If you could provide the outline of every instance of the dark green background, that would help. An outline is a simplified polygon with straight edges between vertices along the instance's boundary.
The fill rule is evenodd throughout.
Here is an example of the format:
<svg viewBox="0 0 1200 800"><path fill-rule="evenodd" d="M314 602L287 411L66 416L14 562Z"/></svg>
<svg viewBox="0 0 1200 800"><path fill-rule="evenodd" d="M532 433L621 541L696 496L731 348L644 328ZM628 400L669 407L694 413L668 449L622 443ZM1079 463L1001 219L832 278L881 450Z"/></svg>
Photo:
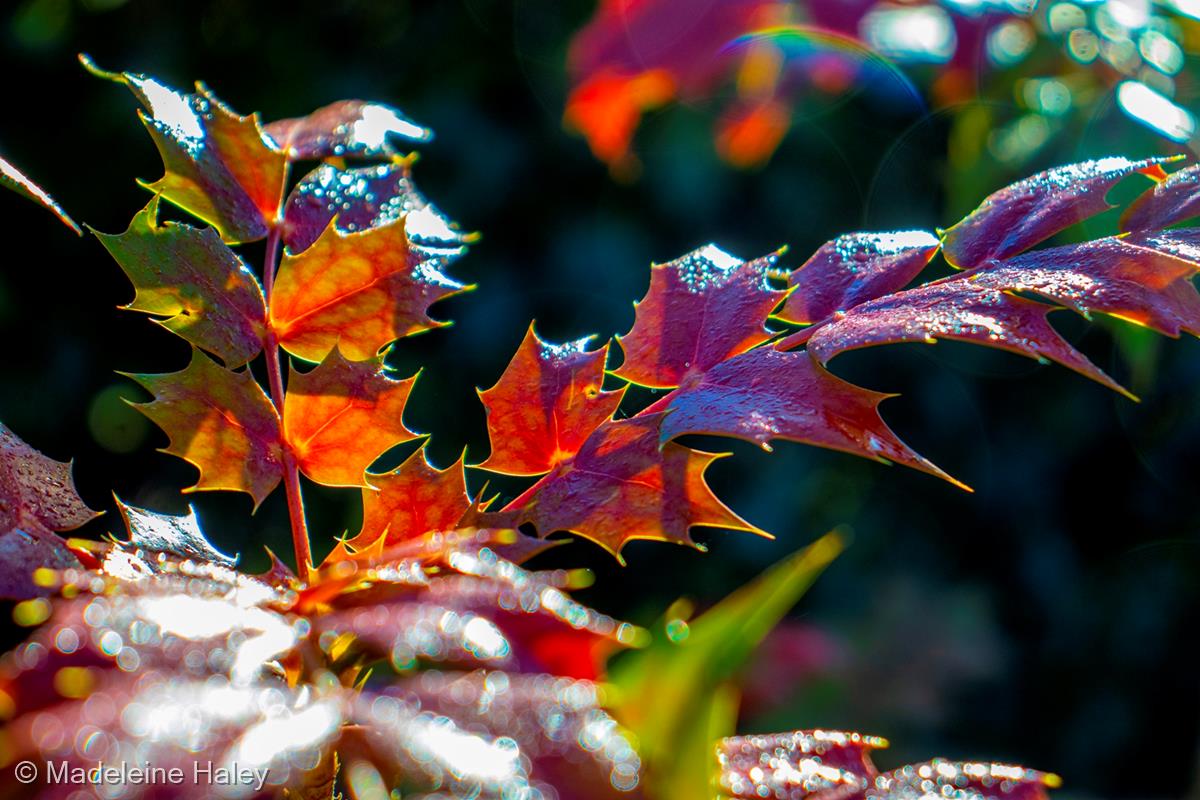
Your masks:
<svg viewBox="0 0 1200 800"><path fill-rule="evenodd" d="M836 372L873 388L904 393L884 406L887 418L905 439L977 490L972 496L924 475L786 443L769 456L745 445L710 470L712 484L739 513L779 536L775 543L721 531L697 531L710 553L634 542L625 569L586 542L561 548L541 563L593 567L598 583L581 596L604 611L649 624L679 595L709 604L835 524L852 525L856 541L796 610L796 621L828 631L841 655L768 713L744 721L744 728L845 727L888 736L894 745L878 759L885 766L936 755L1014 760L1063 774L1068 795L1179 796L1191 788L1196 769L1198 685L1200 344L1162 340L1110 323L1087 327L1064 313L1059 326L1079 347L1144 398L1137 406L1063 369L952 344L902 346L850 355L835 362ZM634 184L618 184L560 124L567 38L591 13L582 2L145 2L37 0L4 7L0 150L55 194L74 216L103 231L120 231L148 198L133 178L157 179L162 167L124 89L85 76L74 55L86 50L105 68L147 71L178 87L200 77L238 111L290 117L344 96L392 102L439 134L416 168L416 180L436 203L484 239L452 271L480 289L435 309L456 326L401 342L389 361L405 374L426 365L406 420L432 435L431 456L445 466L466 446L473 461L486 455L484 416L473 389L494 383L533 317L550 340L627 331L649 266L711 241L747 258L788 243L793 267L824 240L849 230L946 226L988 191L1022 175L986 164L951 175L945 157L952 113L881 107L864 96L841 102L800 98L794 129L767 168L744 174L723 167L711 150L711 104L697 103L651 115L638 139L644 174ZM140 316L116 311L132 291L94 238L76 239L31 204L4 195L4 252L0 278L0 418L33 445L59 459L75 458L80 491L95 508L111 508L111 491L136 504L180 512L192 468L154 450L166 441L117 400L143 397L114 371L172 371L186 364L187 347ZM262 564L261 543L289 551L284 496L277 492L252 519L246 495L192 496L213 540L253 568ZM1163 145L1103 104L1030 161L1029 172L1085 156L1160 152ZM318 553L358 522L355 492L309 490ZM93 536L118 525L112 513L86 529ZM1112 230L1111 213L1088 225L1092 233Z"/></svg>

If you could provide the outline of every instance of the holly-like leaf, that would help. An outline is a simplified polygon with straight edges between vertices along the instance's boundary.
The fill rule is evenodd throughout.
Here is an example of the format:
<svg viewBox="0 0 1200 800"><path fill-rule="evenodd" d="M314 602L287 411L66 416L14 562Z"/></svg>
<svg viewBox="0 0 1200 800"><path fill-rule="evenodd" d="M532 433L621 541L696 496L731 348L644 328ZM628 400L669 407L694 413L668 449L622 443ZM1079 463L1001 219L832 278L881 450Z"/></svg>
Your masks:
<svg viewBox="0 0 1200 800"><path fill-rule="evenodd" d="M694 450L671 442L660 444L661 414L649 414L629 419L605 422L586 440L574 458L559 465L543 478L517 510L520 521L533 523L543 537L560 530L575 533L601 545L621 560L620 551L627 542L636 539L659 540L697 547L688 530L696 526L717 527L768 535L741 518L716 498L704 480L704 471L719 455Z"/></svg>
<svg viewBox="0 0 1200 800"><path fill-rule="evenodd" d="M20 529L0 530L0 599L20 601L53 593L51 587L39 584L34 574L40 569L61 570L81 567L80 560L60 538L46 535L32 535Z"/></svg>
<svg viewBox="0 0 1200 800"><path fill-rule="evenodd" d="M152 553L165 553L183 559L198 559L204 562L234 566L238 559L220 552L210 543L201 530L195 509L189 505L188 514L183 516L168 515L128 505L116 498L116 505L125 521L129 535L129 547Z"/></svg>
<svg viewBox="0 0 1200 800"><path fill-rule="evenodd" d="M479 468L511 475L540 475L574 455L588 436L617 410L624 391L603 391L604 368L608 352L608 344L595 351L586 350L592 336L561 344L552 344L541 339L531 325L517 352L496 385L479 393L486 410L491 453Z"/></svg>
<svg viewBox="0 0 1200 800"><path fill-rule="evenodd" d="M189 342L220 357L230 368L243 365L260 353L265 332L266 308L261 285L246 264L224 243L213 228L200 229L169 222L161 225L157 223L158 200L157 195L132 221L127 231L116 235L93 232L126 273L137 292L133 301L124 308L166 318L156 321Z"/></svg>
<svg viewBox="0 0 1200 800"><path fill-rule="evenodd" d="M789 286L793 287L779 315L782 320L797 323L815 323L835 313L901 289L917 276L937 251L940 242L932 235L924 231L900 231L891 233L858 233L843 235L823 245L800 267L789 275Z"/></svg>
<svg viewBox="0 0 1200 800"><path fill-rule="evenodd" d="M770 440L785 439L840 450L869 458L896 462L937 476L963 486L903 443L878 415L878 404L892 395L873 392L835 377L804 352L783 352L769 347L759 348L725 361L674 393L662 425L661 435L664 440L691 433L731 436L747 440L769 449Z"/></svg>
<svg viewBox="0 0 1200 800"><path fill-rule="evenodd" d="M82 230L50 195L41 188L10 162L0 156L0 185L13 191L36 203L52 213L62 222L81 236Z"/></svg>
<svg viewBox="0 0 1200 800"><path fill-rule="evenodd" d="M807 342L808 351L823 364L841 352L864 347L904 342L934 343L938 339L958 340L1014 352L1031 358L1055 361L1123 394L1131 395L1060 336L1045 318L1055 307L979 285L965 275L948 281L930 284L883 297L852 309L842 316L814 330Z"/></svg>
<svg viewBox="0 0 1200 800"><path fill-rule="evenodd" d="M473 504L467 493L462 458L446 469L438 469L430 465L422 447L390 473L366 475L367 486L363 489L363 522L359 534L347 544L359 550L367 548L382 538L385 546L421 536L429 532L455 530Z"/></svg>
<svg viewBox="0 0 1200 800"><path fill-rule="evenodd" d="M196 485L184 491L213 490L242 490L253 497L256 507L278 484L284 474L279 417L270 401L248 371L236 372L223 368L194 348L191 363L181 372L154 375L142 374L129 376L155 396L153 402L134 405L167 433L170 442L165 451L189 461L199 469L200 475Z"/></svg>
<svg viewBox="0 0 1200 800"><path fill-rule="evenodd" d="M1152 234L1135 234L1034 251L1005 261L990 264L972 277L974 285L1006 290L1029 291L1086 315L1092 312L1102 312L1152 328L1160 333L1177 337L1183 331L1200 335L1200 297L1191 279L1200 268L1200 228Z"/></svg>
<svg viewBox="0 0 1200 800"><path fill-rule="evenodd" d="M778 253L746 263L711 244L676 260L652 267L650 289L638 305L633 330L619 339L626 361L614 372L621 378L647 387L662 388L678 387L688 373L699 373L766 340L769 335L763 325L769 314L785 295L769 284L770 271L778 259Z"/></svg>
<svg viewBox="0 0 1200 800"><path fill-rule="evenodd" d="M426 311L432 303L467 289L441 272L440 259L427 258L410 248L405 232L406 217L389 224L357 233L340 233L331 222L314 245L297 255L285 252L271 298L270 323L280 343L287 351L305 360L320 362L336 345L347 358L358 361L374 358L384 347L399 338L448 324L431 319Z"/></svg>
<svg viewBox="0 0 1200 800"><path fill-rule="evenodd" d="M1120 223L1122 231L1156 231L1190 218L1200 215L1200 164L1195 164L1172 173L1166 179L1157 182L1139 197L1123 212Z"/></svg>
<svg viewBox="0 0 1200 800"><path fill-rule="evenodd" d="M343 100L325 106L305 116L274 121L265 126L265 132L287 155L290 160L322 159L329 157L353 157L358 158L389 157L396 153L390 139L396 138L412 142L426 142L432 139L432 132L414 122L398 110L387 105L359 100Z"/></svg>
<svg viewBox="0 0 1200 800"><path fill-rule="evenodd" d="M95 517L97 513L88 508L78 494L71 473L71 463L58 462L45 456L25 443L0 422L0 533L18 528L36 536L77 528Z"/></svg>
<svg viewBox="0 0 1200 800"><path fill-rule="evenodd" d="M283 425L284 437L302 471L316 482L333 486L368 486L365 476L366 468L391 447L418 437L402 423L404 407L416 379L396 380L388 376L380 359L350 362L335 347L317 367L303 374L292 368L284 408Z"/></svg>
<svg viewBox="0 0 1200 800"><path fill-rule="evenodd" d="M164 162L165 175L147 188L217 228L223 238L230 243L253 241L265 237L273 223L283 198L286 156L265 137L256 115L240 117L219 101L203 84L197 83L196 94L183 94L144 74L107 72L98 68L85 56L80 56L84 66L91 74L126 85L145 108L141 116Z"/></svg>
<svg viewBox="0 0 1200 800"><path fill-rule="evenodd" d="M412 181L410 161L398 161L394 163L344 170L328 164L318 167L297 184L289 196L284 215L284 241L291 253L299 253L312 245L336 217L338 231L350 233L387 226L404 217L410 247L423 255L451 260L465 252L463 246L478 237L464 232L421 194Z"/></svg>
<svg viewBox="0 0 1200 800"><path fill-rule="evenodd" d="M954 266L965 269L981 266L988 260L1011 257L1039 243L1074 224L1111 208L1105 196L1115 184L1131 174L1140 173L1159 181L1167 177L1161 166L1169 158L1150 158L1135 162L1119 156L1061 166L1035 175L997 191L984 200L976 210L945 232L941 246L946 258Z"/></svg>

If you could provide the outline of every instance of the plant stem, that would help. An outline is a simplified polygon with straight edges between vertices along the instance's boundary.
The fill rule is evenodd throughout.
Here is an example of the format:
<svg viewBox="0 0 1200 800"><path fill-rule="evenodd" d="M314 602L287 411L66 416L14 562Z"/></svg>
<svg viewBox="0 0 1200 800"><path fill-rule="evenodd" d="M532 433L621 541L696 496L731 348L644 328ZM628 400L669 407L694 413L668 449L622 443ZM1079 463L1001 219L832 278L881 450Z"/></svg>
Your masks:
<svg viewBox="0 0 1200 800"><path fill-rule="evenodd" d="M300 577L305 583L311 579L312 558L297 463L290 449L285 444L283 448L284 478L294 551ZM283 417L285 397L282 375L281 353L277 337L273 331L268 331L265 350L270 396L281 418ZM264 271L264 291L269 309L273 291L275 276L279 261L282 229L280 214L271 226L267 241Z"/></svg>

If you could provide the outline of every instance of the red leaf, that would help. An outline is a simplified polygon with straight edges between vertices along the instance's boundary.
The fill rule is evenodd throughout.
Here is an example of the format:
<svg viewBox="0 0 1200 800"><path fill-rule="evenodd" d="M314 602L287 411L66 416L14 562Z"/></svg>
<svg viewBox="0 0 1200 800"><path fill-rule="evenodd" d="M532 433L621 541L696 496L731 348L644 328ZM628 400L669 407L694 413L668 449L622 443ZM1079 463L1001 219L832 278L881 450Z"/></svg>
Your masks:
<svg viewBox="0 0 1200 800"><path fill-rule="evenodd" d="M390 378L383 368L382 359L350 362L335 347L317 367L306 373L291 371L284 406L283 424L284 436L302 471L314 481L331 486L368 486L365 476L366 468L391 447L418 437L402 423L403 410L417 377L400 381Z"/></svg>
<svg viewBox="0 0 1200 800"><path fill-rule="evenodd" d="M778 258L778 253L746 263L711 244L676 260L652 267L650 289L637 307L635 325L626 336L617 338L625 354L625 361L614 373L623 379L649 387L668 388L680 385L686 375L703 371L768 339L763 322L785 294L769 287L769 272Z"/></svg>
<svg viewBox="0 0 1200 800"><path fill-rule="evenodd" d="M43 455L25 443L0 422L0 533L19 528L35 536L50 535L54 532L78 528L98 514L87 507L77 493L71 473L71 463L58 462Z"/></svg>
<svg viewBox="0 0 1200 800"><path fill-rule="evenodd" d="M878 773L868 756L871 750L889 746L885 739L852 733L817 730L752 736L730 737L721 740L717 745L718 783L722 796L755 800L763 797L814 798L861 797Z"/></svg>
<svg viewBox="0 0 1200 800"><path fill-rule="evenodd" d="M5 187L31 200L52 213L62 222L81 236L83 230L70 217L53 198L6 159L0 157L0 185Z"/></svg>
<svg viewBox="0 0 1200 800"><path fill-rule="evenodd" d="M704 471L719 455L693 450L671 442L660 446L661 413L605 423L590 436L573 459L559 465L536 485L517 509L520 521L533 523L543 537L560 530L572 532L596 542L620 558L620 551L627 542L636 539L668 541L696 547L689 534L690 527L701 526L718 527L768 535L746 522L717 499L704 480Z"/></svg>
<svg viewBox="0 0 1200 800"><path fill-rule="evenodd" d="M197 94L183 94L148 76L134 73L114 73L98 69L85 55L80 58L86 69L96 76L126 85L145 108L142 118L164 162L165 176L147 188L216 227L227 242L244 242L264 238L274 221L283 194L286 158L263 134L256 115L241 117L222 104L203 84L197 84Z"/></svg>
<svg viewBox="0 0 1200 800"><path fill-rule="evenodd" d="M316 243L298 255L285 252L271 298L270 323L281 345L289 352L305 360L320 362L336 345L348 359L358 361L374 358L384 347L399 338L448 324L431 319L426 312L432 303L467 289L440 272L441 260L425 257L410 247L405 234L406 217L389 224L357 233L340 233L331 222Z"/></svg>
<svg viewBox="0 0 1200 800"><path fill-rule="evenodd" d="M952 265L964 269L980 266L990 259L1000 259L1016 255L1074 224L1111 208L1105 197L1109 189L1128 175L1139 172L1159 181L1167 176L1159 165L1172 159L1157 157L1134 162L1119 156L1058 167L1035 175L997 191L984 200L978 208L944 233L942 247L946 258Z"/></svg>
<svg viewBox="0 0 1200 800"><path fill-rule="evenodd" d="M1056 308L976 284L971 275L964 275L948 281L930 284L884 297L859 306L813 330L807 344L808 350L823 364L839 353L857 348L904 342L934 343L937 339L960 340L1017 353L1032 358L1055 361L1130 397L1128 392L1066 342L1050 325L1045 316Z"/></svg>
<svg viewBox="0 0 1200 800"><path fill-rule="evenodd" d="M1083 314L1098 311L1150 327L1167 335L1178 336L1182 330L1200 335L1200 296L1191 280L1200 267L1200 249L1197 245L1198 230L1189 230L1105 238L1084 243L1034 251L1003 262L990 264L971 277L975 285L997 289L1031 291Z"/></svg>
<svg viewBox="0 0 1200 800"><path fill-rule="evenodd" d="M284 472L278 415L269 400L248 371L234 372L221 367L194 348L191 361L187 369L171 374L129 376L156 396L153 402L134 405L167 433L171 443L164 451L189 461L201 471L197 484L186 491L211 490L232 490L248 492L257 506L278 484Z"/></svg>
<svg viewBox="0 0 1200 800"><path fill-rule="evenodd" d="M779 315L782 320L797 323L815 323L838 311L845 311L857 305L901 289L917 276L937 251L939 244L937 239L924 231L901 231L892 233L858 233L843 235L823 245L800 267L789 275L789 286L793 287Z"/></svg>
<svg viewBox="0 0 1200 800"><path fill-rule="evenodd" d="M747 440L766 448L772 439L785 439L843 451L878 460L890 460L934 475L966 488L905 445L882 420L877 409L881 401L891 396L866 390L835 377L804 352L787 353L768 347L753 350L724 362L674 393L661 427L663 440L691 433L731 436Z"/></svg>
<svg viewBox="0 0 1200 800"><path fill-rule="evenodd" d="M52 535L32 535L18 529L4 529L0 525L0 599L11 600L21 600L51 594L51 589L38 583L34 578L35 571L44 568L55 570L81 568L80 562L62 539Z"/></svg>
<svg viewBox="0 0 1200 800"><path fill-rule="evenodd" d="M124 308L165 318L157 322L189 342L220 357L229 367L239 367L260 353L265 329L266 305L258 279L212 228L198 229L183 224L157 224L158 199L157 195L133 220L125 233L113 235L92 231L126 273L136 290L135 299Z"/></svg>
<svg viewBox="0 0 1200 800"><path fill-rule="evenodd" d="M465 252L462 246L476 239L475 235L463 232L417 190L412 180L409 161L345 170L325 164L308 174L289 195L284 218L284 241L291 253L299 253L312 245L336 217L338 231L350 233L387 226L403 217L411 246L424 256L451 260Z"/></svg>
<svg viewBox="0 0 1200 800"><path fill-rule="evenodd" d="M1200 164L1195 164L1170 174L1166 179L1157 182L1139 197L1123 212L1120 223L1122 231L1150 231L1159 230L1181 221L1200 215Z"/></svg>
<svg viewBox="0 0 1200 800"><path fill-rule="evenodd" d="M590 352L585 349L591 337L556 345L540 340L531 325L517 352L496 385L479 395L486 408L491 454L478 468L511 475L538 475L548 471L577 452L585 439L601 424L613 417L625 391L602 391L608 345Z"/></svg>
<svg viewBox="0 0 1200 800"><path fill-rule="evenodd" d="M442 471L430 465L423 447L414 453L394 471L383 474L367 473L367 487L363 489L363 522L359 534L347 544L358 550L365 549L383 538L384 547L432 532L455 530L472 505L466 491L463 458Z"/></svg>
<svg viewBox="0 0 1200 800"><path fill-rule="evenodd" d="M287 155L290 160L313 160L331 157L386 157L396 154L390 140L393 136L413 142L426 142L432 138L432 131L418 125L396 109L386 105L358 100L343 100L325 106L303 117L279 120L266 125L264 131Z"/></svg>

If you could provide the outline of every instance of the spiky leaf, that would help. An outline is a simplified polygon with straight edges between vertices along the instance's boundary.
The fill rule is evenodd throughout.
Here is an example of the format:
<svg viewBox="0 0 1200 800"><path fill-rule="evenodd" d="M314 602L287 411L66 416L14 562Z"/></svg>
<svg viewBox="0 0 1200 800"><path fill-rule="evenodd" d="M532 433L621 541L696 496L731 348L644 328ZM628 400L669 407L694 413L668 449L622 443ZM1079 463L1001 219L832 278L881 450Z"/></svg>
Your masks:
<svg viewBox="0 0 1200 800"><path fill-rule="evenodd" d="M25 443L0 422L0 533L19 528L33 535L46 534L76 528L98 515L86 506L76 490L71 473L71 463L58 462L45 456Z"/></svg>
<svg viewBox="0 0 1200 800"><path fill-rule="evenodd" d="M333 486L368 486L364 472L378 457L395 445L414 439L417 435L406 427L402 419L405 405L416 379L396 380L387 374L380 359L350 362L335 347L316 368L304 373L292 369L284 407L283 425L284 437L302 471L314 481Z"/></svg>
<svg viewBox="0 0 1200 800"><path fill-rule="evenodd" d="M1200 163L1171 173L1166 179L1157 182L1139 197L1123 212L1120 223L1122 231L1153 231L1162 229L1179 222L1200 215Z"/></svg>
<svg viewBox="0 0 1200 800"><path fill-rule="evenodd" d="M50 195L41 188L10 162L0 156L0 185L13 191L36 203L52 213L62 222L81 236L82 230Z"/></svg>
<svg viewBox="0 0 1200 800"><path fill-rule="evenodd" d="M688 531L698 525L762 533L719 501L705 482L704 471L719 456L687 448L672 442L660 446L661 413L604 423L585 441L575 458L562 463L540 481L526 501L516 511L521 521L534 523L542 537L559 530L570 531L598 543L618 557L625 543L635 539L662 540L696 547Z"/></svg>
<svg viewBox="0 0 1200 800"><path fill-rule="evenodd" d="M602 389L608 344L593 352L586 349L591 337L561 344L552 344L539 338L531 325L517 352L496 385L479 394L486 409L491 453L479 468L511 475L536 475L544 473L576 453L586 438L602 423L612 418L621 401L623 391L606 391Z"/></svg>
<svg viewBox="0 0 1200 800"><path fill-rule="evenodd" d="M634 326L628 334L618 338L626 359L614 374L645 387L668 388L680 385L685 375L703 371L768 339L764 320L785 294L770 287L769 272L778 257L778 253L746 263L711 244L676 260L652 267L650 289L638 305Z"/></svg>
<svg viewBox="0 0 1200 800"><path fill-rule="evenodd" d="M390 139L396 138L412 142L428 142L432 137L432 132L416 123L391 106L359 100L345 100L332 103L302 117L279 120L266 125L264 131L287 155L290 160L322 159L329 157L382 157L396 154Z"/></svg>
<svg viewBox="0 0 1200 800"><path fill-rule="evenodd" d="M125 521L129 535L129 546L145 552L164 553L184 559L198 559L204 562L234 566L238 560L218 551L208 540L201 530L195 509L189 506L188 514L181 516L169 515L125 504L117 498L116 504Z"/></svg>
<svg viewBox="0 0 1200 800"><path fill-rule="evenodd" d="M80 57L91 74L126 85L145 108L141 116L164 162L165 175L147 188L217 228L227 242L253 241L267 236L283 198L286 156L265 137L256 115L238 116L214 96L203 84L198 83L196 94L184 94L148 76L129 72L117 73L101 70L85 57Z"/></svg>
<svg viewBox="0 0 1200 800"><path fill-rule="evenodd" d="M125 272L136 290L134 300L124 308L154 315L163 326L193 344L220 357L230 368L243 365L260 353L265 332L266 307L260 284L245 263L225 245L213 227L201 229L169 222L161 225L157 223L158 196L135 216L126 232L117 235L93 232Z"/></svg>
<svg viewBox="0 0 1200 800"><path fill-rule="evenodd" d="M297 255L285 252L271 298L270 323L281 345L292 354L309 361L320 362L336 345L349 360L361 361L373 358L387 345L396 339L447 324L430 319L426 310L432 303L461 291L466 287L442 274L439 260L424 257L408 246L404 217L387 225L355 233L341 233L331 222L314 245Z"/></svg>
<svg viewBox="0 0 1200 800"><path fill-rule="evenodd" d="M362 550L383 538L385 546L437 531L455 530L473 504L467 494L462 457L447 469L438 469L429 464L423 446L392 472L366 475L367 485L363 490L363 523L358 535L347 544Z"/></svg>
<svg viewBox="0 0 1200 800"><path fill-rule="evenodd" d="M153 402L134 405L167 433L170 442L165 451L189 461L201 471L196 485L185 491L210 490L236 490L251 494L257 506L278 484L284 472L279 417L267 396L247 371L236 372L223 368L194 348L188 368L176 373L129 375L155 396Z"/></svg>

